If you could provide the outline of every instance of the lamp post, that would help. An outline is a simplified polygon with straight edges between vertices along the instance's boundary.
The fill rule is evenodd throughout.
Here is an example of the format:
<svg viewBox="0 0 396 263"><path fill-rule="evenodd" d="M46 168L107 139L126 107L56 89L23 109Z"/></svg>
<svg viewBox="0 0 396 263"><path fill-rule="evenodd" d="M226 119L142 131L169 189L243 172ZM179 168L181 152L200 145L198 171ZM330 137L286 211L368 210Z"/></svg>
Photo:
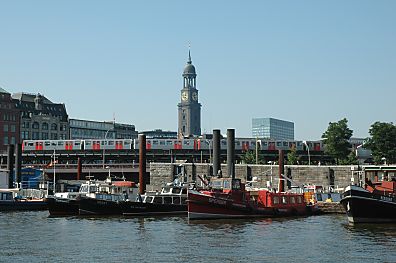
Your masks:
<svg viewBox="0 0 396 263"><path fill-rule="evenodd" d="M113 129L114 128L111 128L107 130L104 137L103 152L103 159L102 161L103 169L105 169L105 152L106 144L105 144L107 137L109 131Z"/></svg>
<svg viewBox="0 0 396 263"><path fill-rule="evenodd" d="M307 147L308 155L309 165L311 165L310 158L309 146L308 145L306 141L303 141L303 144Z"/></svg>

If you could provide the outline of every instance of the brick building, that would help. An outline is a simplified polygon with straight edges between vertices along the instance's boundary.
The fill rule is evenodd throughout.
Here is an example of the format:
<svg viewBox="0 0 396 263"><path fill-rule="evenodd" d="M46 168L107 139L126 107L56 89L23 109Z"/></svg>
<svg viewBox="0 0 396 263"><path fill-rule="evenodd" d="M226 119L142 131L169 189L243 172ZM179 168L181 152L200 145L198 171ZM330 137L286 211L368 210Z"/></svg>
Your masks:
<svg viewBox="0 0 396 263"><path fill-rule="evenodd" d="M4 90L5 89L0 88L0 151L5 151L8 144L15 144L20 142L20 115L19 111L16 107L15 103L12 98L11 94Z"/></svg>

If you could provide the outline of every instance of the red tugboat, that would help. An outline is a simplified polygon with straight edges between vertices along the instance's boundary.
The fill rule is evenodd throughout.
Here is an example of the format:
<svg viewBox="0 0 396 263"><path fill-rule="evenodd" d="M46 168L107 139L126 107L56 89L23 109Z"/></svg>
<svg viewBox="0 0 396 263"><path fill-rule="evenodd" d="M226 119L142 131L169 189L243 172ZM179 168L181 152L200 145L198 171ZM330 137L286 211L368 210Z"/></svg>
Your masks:
<svg viewBox="0 0 396 263"><path fill-rule="evenodd" d="M303 194L283 192L273 192L265 189L261 189L253 191L247 191L240 179L224 178L212 180L212 189L200 192L189 189L188 196L188 213L189 219L209 219L232 218L274 217L305 215L310 211L304 201Z"/></svg>
<svg viewBox="0 0 396 263"><path fill-rule="evenodd" d="M283 174L284 170L283 161L283 152L279 151L279 191L277 192L266 189L259 189L250 191L245 188L245 184L241 183L241 180L235 178L234 139L234 130L227 130L227 163L228 173L232 178L222 178L212 179L210 184L211 188L208 190L195 191L197 190L189 190L188 195L188 215L189 219L209 219L232 218L276 217L306 215L313 211L305 204L303 193L294 193L284 192L284 181Z"/></svg>

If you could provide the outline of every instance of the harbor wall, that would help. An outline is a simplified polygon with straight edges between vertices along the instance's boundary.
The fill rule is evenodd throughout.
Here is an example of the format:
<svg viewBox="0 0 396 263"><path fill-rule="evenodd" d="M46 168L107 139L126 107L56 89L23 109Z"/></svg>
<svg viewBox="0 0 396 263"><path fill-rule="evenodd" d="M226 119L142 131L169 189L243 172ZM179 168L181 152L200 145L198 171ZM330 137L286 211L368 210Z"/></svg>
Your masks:
<svg viewBox="0 0 396 263"><path fill-rule="evenodd" d="M285 165L285 174L297 185L307 184L324 186L322 187L327 190L330 186L335 190L340 190L351 183L351 176L355 177L353 182L358 183L357 175L353 172L358 170L358 166L323 166ZM206 179L211 173L212 165L208 164L194 163L185 163L181 164L175 163L150 163L150 184L146 186L148 190L160 190L163 185L172 181L177 178L184 181L201 183L200 178ZM250 181L254 181L256 187L266 187L268 181L272 182L272 186L277 188L279 180L278 177L278 165L264 165L236 164L235 171L236 178L240 178L243 182ZM228 177L226 164L221 164L222 177Z"/></svg>

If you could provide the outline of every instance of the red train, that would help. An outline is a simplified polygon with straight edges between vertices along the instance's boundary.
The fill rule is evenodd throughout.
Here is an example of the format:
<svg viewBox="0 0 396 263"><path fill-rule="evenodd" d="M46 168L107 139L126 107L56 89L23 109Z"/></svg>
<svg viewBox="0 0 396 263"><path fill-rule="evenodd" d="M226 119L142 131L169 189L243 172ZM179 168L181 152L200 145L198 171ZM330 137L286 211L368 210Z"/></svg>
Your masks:
<svg viewBox="0 0 396 263"><path fill-rule="evenodd" d="M22 146L24 152L45 151L83 151L112 150L122 150L139 149L139 140L125 139L109 139L105 140L93 139L86 139L82 140L24 140ZM323 143L320 141L309 141L305 142L301 141L271 140L263 139L256 141L256 139L248 138L237 138L235 141L235 150L246 151L256 149L256 144L258 144L261 150L288 150L294 147L298 150L307 150L307 146L310 151L323 151ZM146 150L210 150L213 148L212 144L212 140L197 138L199 139L146 139ZM221 150L227 150L227 139L222 139L220 143Z"/></svg>

